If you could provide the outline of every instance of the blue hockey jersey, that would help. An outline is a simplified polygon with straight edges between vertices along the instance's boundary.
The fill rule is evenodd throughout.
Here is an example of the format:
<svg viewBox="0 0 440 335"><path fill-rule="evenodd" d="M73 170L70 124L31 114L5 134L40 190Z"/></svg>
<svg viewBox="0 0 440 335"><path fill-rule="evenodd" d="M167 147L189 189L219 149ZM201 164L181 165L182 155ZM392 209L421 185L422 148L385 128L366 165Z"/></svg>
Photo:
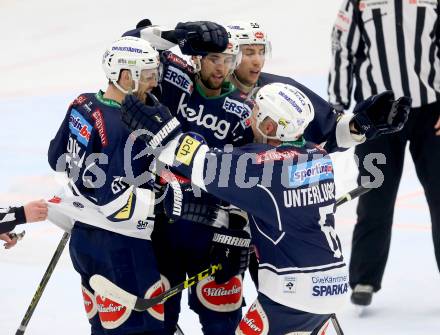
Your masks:
<svg viewBox="0 0 440 335"><path fill-rule="evenodd" d="M202 132L206 141L209 145L223 148L225 144L241 145L252 142L252 132L248 129L250 112L241 102L247 98L247 94L242 93L235 89L226 90L221 97L206 98L195 83L195 71L186 61L169 51L162 51L161 62L164 67L161 84L162 88L158 94L162 95L161 102L168 106L172 112L175 112L186 131ZM307 140L318 144L325 143L325 149L329 152L342 151L361 142L352 139L349 129L350 116L337 113L330 104L305 86L291 78L262 72L256 86L261 87L270 83L279 82L292 85L300 89L312 102L315 112L315 118L308 126L304 135ZM142 32L144 28L138 28L126 32L123 36L133 36L148 39L148 33L145 37ZM235 118L230 117L227 113L237 114L240 119L239 121L244 127L235 128L237 124ZM194 91L194 95L190 100L189 97Z"/></svg>
<svg viewBox="0 0 440 335"><path fill-rule="evenodd" d="M170 51L161 51L161 58L162 72L160 85L154 92L161 102L167 106L180 122L184 131L192 132L210 146L224 149L226 144L238 146L253 142L253 136L250 126L250 119L251 111L248 105L243 103L248 96L226 82L222 95L215 97L206 97L196 81L196 74L194 68L183 59ZM336 133L338 115L334 111L328 103L304 86L289 78L266 73L262 73L259 80L258 87L273 82L284 82L300 88L309 98L315 110L315 117L306 130L305 137L316 144L326 142L326 149L331 151L344 150L338 143ZM216 215L218 219L213 225L220 226L227 226L227 214L222 209L218 209ZM124 35L142 37L142 27L125 33ZM211 196L208 200L205 194L206 201L210 203L212 208L221 208ZM190 181L182 178L177 179L183 188L187 188ZM185 201L199 203L186 191ZM167 193L165 204L174 202ZM350 138L349 131L347 131L346 137ZM177 185L172 188L176 189Z"/></svg>
<svg viewBox="0 0 440 335"><path fill-rule="evenodd" d="M177 171L192 180L192 182L206 191L248 212L250 219L253 243L257 246L260 259L259 272L259 291L279 303L289 307L319 314L333 313L345 299L348 288L348 275L341 249L341 245L334 226L335 192L332 160L324 150L311 143L290 142L278 147L253 143L226 153L217 149L210 149L189 135L183 135L175 141L158 158L166 164L177 165Z"/></svg>
<svg viewBox="0 0 440 335"><path fill-rule="evenodd" d="M83 222L85 217L86 223L129 236L149 239L153 223L153 216L154 194L150 185L154 179L152 175L144 172L151 162L151 158L144 156L135 160L135 156L145 148L145 144L139 140L132 141L129 130L122 123L119 102L103 98L103 91L95 94L91 93L81 94L69 107L65 117L55 137L51 142L48 152L49 163L53 170L60 172L66 172L69 180L69 185L73 194L72 204L76 209L72 208L72 212L76 211L80 215L76 219Z"/></svg>
<svg viewBox="0 0 440 335"><path fill-rule="evenodd" d="M223 149L226 144L238 146L254 141L250 125L250 118L251 110L249 106L243 103L246 97L230 84L225 82L221 95L207 98L196 81L196 75L192 66L178 56L169 51L161 52L162 76L160 87L154 92L160 101L167 106L180 122L184 131L189 132L210 146ZM176 218L182 215L186 219L185 213L186 209L196 206L207 206L207 211L213 213L208 224L220 227L229 225L229 219L228 204L204 193L200 195L192 191L191 181L187 179L178 177L177 180L180 185L172 184L173 192L167 192L163 203L169 216ZM183 199L176 202L176 192L177 188L182 188ZM169 210L170 203L174 210Z"/></svg>
<svg viewBox="0 0 440 335"><path fill-rule="evenodd" d="M252 141L253 137L250 127L249 119L251 112L250 106L243 103L247 96L241 93L232 85L226 82L223 86L221 96L207 97L196 81L194 70L186 61L169 51L164 51L161 55L161 61L163 68L163 72L160 87L159 100L167 106L180 122L184 131L190 131L199 135L209 145L214 147L223 148L225 144L241 145Z"/></svg>

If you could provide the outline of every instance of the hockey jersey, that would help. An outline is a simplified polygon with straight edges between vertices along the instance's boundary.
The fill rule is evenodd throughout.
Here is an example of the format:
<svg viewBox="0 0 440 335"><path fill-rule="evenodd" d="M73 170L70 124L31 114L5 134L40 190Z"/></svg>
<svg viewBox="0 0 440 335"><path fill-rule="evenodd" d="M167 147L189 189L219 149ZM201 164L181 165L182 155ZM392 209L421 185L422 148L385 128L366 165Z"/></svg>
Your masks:
<svg viewBox="0 0 440 335"><path fill-rule="evenodd" d="M335 191L332 161L327 152L315 145L308 142L295 142L276 147L264 144L249 144L226 153L217 149L210 149L189 135L184 134L178 139L174 140L158 159L169 165L178 163L178 171L204 190L248 212L253 242L257 248L260 260L259 269L259 291L279 303L289 307L313 313L323 314L332 313L344 302L348 289L348 273L334 225ZM230 166L229 170L223 167Z"/></svg>
<svg viewBox="0 0 440 335"><path fill-rule="evenodd" d="M194 68L183 59L169 50L161 52L161 60L162 72L160 85L154 92L161 102L167 106L180 122L184 131L190 132L210 146L224 149L226 144L238 146L253 142L253 135L250 126L250 119L251 111L248 105L243 103L248 96L226 82L221 95L216 97L206 97L196 81L196 74ZM258 87L273 82L284 82L300 88L310 99L315 109L315 117L306 130L306 138L315 143L321 143L326 142L326 148L331 151L346 150L337 146L336 128L338 116L328 103L304 86L289 78L266 73L262 73L259 80ZM228 226L227 215L223 210L224 206L211 197L203 196L212 208L214 208L218 219L213 224L217 226ZM178 196L187 202L200 203L200 201L191 196L191 192L186 192L175 189L180 185L175 185L173 195L169 191L165 197L164 204L175 203L175 193L185 193L187 196ZM142 37L142 27L125 33L124 35ZM182 189L188 189L189 180L178 177L178 182L182 184ZM172 209L181 208L179 199L177 208L174 204Z"/></svg>
<svg viewBox="0 0 440 335"><path fill-rule="evenodd" d="M146 156L135 158L145 148L145 144L139 140L133 141L128 130L122 123L120 111L120 104L115 101L104 98L101 91L95 94L91 93L81 94L70 106L64 119L55 137L51 142L48 153L49 164L55 171L67 173L71 190L74 194L73 198L63 199L64 212L69 212L78 221L128 236L149 239L154 223L153 209L154 205L154 194L150 185L155 181L150 173L144 172L152 160Z"/></svg>
<svg viewBox="0 0 440 335"><path fill-rule="evenodd" d="M205 139L209 145L223 148L225 144L241 145L252 142L253 134L248 128L250 111L245 105L238 103L248 96L234 89L223 93L221 97L205 98L196 85L194 68L181 58L169 51L162 51L161 62L164 67L162 74L161 91L156 93L163 94L161 102L167 105L172 112L176 112L180 122L184 125L185 131L191 131L186 126L194 127L196 132L203 131ZM328 152L341 151L360 143L352 138L349 129L349 124L351 116L336 112L330 104L308 88L291 78L262 72L256 86L261 87L267 84L277 82L289 84L298 88L306 94L312 103L315 110L315 118L308 126L304 135L307 140L317 144L325 143L325 148ZM138 28L126 32L123 36L132 36L149 39L150 35L143 36L143 28ZM229 117L228 112L239 116L241 123L245 129L235 127L235 120L228 121ZM187 100L193 91L195 96L187 103ZM220 141L219 145L210 142L210 137L216 142ZM232 138L228 138L228 131L231 131ZM156 43L157 39L149 42ZM205 104L210 100L209 106Z"/></svg>
<svg viewBox="0 0 440 335"><path fill-rule="evenodd" d="M247 96L241 93L231 84L227 82L223 85L221 95L208 98L196 81L194 69L181 58L168 50L161 53L161 61L163 68L160 90L157 94L159 100L167 106L180 122L184 131L190 131L199 135L209 145L214 147L223 148L225 144L240 145L251 142L253 137L250 127L249 118L251 114L251 108L243 102Z"/></svg>
<svg viewBox="0 0 440 335"><path fill-rule="evenodd" d="M251 108L243 102L247 96L241 94L231 83L225 83L219 96L207 97L197 83L193 67L180 57L169 51L161 52L162 76L159 88L154 92L161 102L167 106L180 122L183 130L191 133L205 143L211 146L223 149L227 143L234 146L239 146L254 141L250 125ZM229 219L228 204L207 194L198 194L194 192L189 179L178 177L177 180L180 185L172 184L173 192L167 192L163 204L168 215L176 218L180 216L198 222L194 215L188 216L185 212L188 208L197 212L206 212L210 217L208 224L219 227L229 226ZM182 193L182 200L176 200L176 193ZM172 206L173 210L166 210Z"/></svg>

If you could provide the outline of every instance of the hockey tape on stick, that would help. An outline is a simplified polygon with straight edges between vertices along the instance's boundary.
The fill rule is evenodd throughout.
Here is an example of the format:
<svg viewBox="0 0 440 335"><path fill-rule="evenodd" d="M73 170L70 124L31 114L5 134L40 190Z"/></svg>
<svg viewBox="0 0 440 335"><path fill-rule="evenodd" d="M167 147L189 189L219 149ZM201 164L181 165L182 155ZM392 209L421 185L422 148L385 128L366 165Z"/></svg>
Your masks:
<svg viewBox="0 0 440 335"><path fill-rule="evenodd" d="M94 275L91 277L89 282L91 287L102 296L106 297L120 304L128 307L137 311L144 311L158 304L164 303L169 298L181 292L185 289L192 286L221 269L221 264L213 265L192 277L157 296L149 299L138 297L122 289L106 278L100 275ZM336 206L338 206L371 190L371 188L368 188L369 184L364 185L366 186L360 186L337 199Z"/></svg>
<svg viewBox="0 0 440 335"><path fill-rule="evenodd" d="M171 297L196 284L207 277L212 275L222 268L220 263L216 265L213 265L181 283L173 287L159 295L149 299L138 297L122 289L106 278L100 275L93 275L89 281L90 286L100 295L108 298L120 304L128 307L137 311L145 311L154 306L163 303Z"/></svg>
<svg viewBox="0 0 440 335"><path fill-rule="evenodd" d="M366 183L368 184L358 186L358 187L347 193L342 196L336 200L336 207L362 195L370 191L373 187L371 187L373 183Z"/></svg>
<svg viewBox="0 0 440 335"><path fill-rule="evenodd" d="M71 233L65 232L62 237L43 276L38 287L26 312L22 320L20 325L15 334L18 335L23 335L39 301L48 282L51 276L69 239Z"/></svg>
<svg viewBox="0 0 440 335"><path fill-rule="evenodd" d="M93 275L89 281L90 286L98 293L102 296L110 299L130 309L135 309L137 297L134 295L122 289L109 280L103 276L99 275Z"/></svg>

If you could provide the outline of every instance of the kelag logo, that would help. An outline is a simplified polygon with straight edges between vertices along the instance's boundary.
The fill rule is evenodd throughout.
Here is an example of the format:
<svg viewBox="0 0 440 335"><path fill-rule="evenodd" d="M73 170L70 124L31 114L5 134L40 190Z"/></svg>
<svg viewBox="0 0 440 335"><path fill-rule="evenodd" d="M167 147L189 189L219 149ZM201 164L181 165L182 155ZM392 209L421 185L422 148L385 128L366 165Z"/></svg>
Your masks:
<svg viewBox="0 0 440 335"><path fill-rule="evenodd" d="M291 166L288 168L289 174L289 185L292 187L296 187L314 183L325 180L333 178L333 167L330 159L326 158L322 158L320 159Z"/></svg>
<svg viewBox="0 0 440 335"><path fill-rule="evenodd" d="M86 146L87 146L88 143L90 139L92 127L77 110L73 109L72 108L69 118L69 127L72 134L76 136L77 140L82 144Z"/></svg>

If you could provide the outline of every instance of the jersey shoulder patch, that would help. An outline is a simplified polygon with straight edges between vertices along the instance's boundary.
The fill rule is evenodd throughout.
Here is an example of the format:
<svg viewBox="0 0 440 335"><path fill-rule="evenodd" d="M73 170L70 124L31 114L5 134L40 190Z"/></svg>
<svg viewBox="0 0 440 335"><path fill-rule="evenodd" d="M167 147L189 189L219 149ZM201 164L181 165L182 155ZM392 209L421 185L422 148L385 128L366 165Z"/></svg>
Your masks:
<svg viewBox="0 0 440 335"><path fill-rule="evenodd" d="M92 126L80 112L73 106L70 111L69 120L69 127L70 133L74 135L79 142L85 146L87 146L91 137L91 133L93 128Z"/></svg>
<svg viewBox="0 0 440 335"><path fill-rule="evenodd" d="M239 118L240 122L244 128L246 128L250 126L250 117L252 112L250 106L249 106L243 101L238 100L228 97L226 97L223 103L222 109L229 113L236 115Z"/></svg>

